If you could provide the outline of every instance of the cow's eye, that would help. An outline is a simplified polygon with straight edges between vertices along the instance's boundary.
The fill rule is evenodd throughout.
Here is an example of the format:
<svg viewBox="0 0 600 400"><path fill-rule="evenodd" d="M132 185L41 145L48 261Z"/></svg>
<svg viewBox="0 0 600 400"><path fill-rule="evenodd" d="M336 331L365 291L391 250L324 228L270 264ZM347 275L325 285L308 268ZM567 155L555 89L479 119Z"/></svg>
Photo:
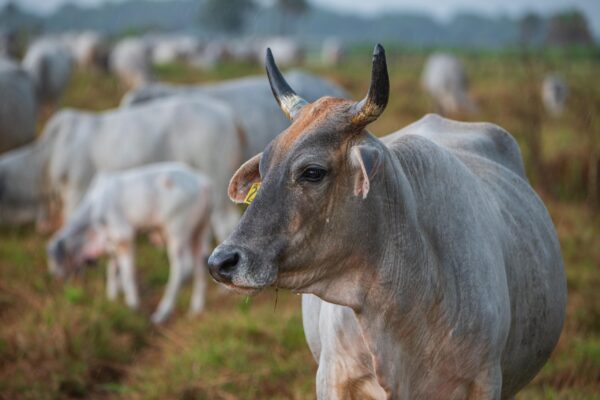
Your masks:
<svg viewBox="0 0 600 400"><path fill-rule="evenodd" d="M319 167L311 166L312 167L307 167L302 173L300 177L301 182L302 181L313 182L320 182L326 176L327 172L325 169Z"/></svg>

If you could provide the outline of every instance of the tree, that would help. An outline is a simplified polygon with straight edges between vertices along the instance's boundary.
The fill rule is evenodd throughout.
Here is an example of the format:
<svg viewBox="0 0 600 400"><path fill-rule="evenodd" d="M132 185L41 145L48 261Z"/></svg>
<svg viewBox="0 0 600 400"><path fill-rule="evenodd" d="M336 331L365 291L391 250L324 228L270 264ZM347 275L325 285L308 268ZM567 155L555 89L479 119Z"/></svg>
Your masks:
<svg viewBox="0 0 600 400"><path fill-rule="evenodd" d="M533 45L539 45L543 38L542 34L544 29L544 22L540 16L534 13L528 13L519 21L520 41L523 46L529 47Z"/></svg>
<svg viewBox="0 0 600 400"><path fill-rule="evenodd" d="M257 7L253 0L206 0L201 9L200 21L210 30L234 34L238 34L242 32L248 15L251 12Z"/></svg>
<svg viewBox="0 0 600 400"><path fill-rule="evenodd" d="M280 32L283 33L285 32L286 28L291 26L294 19L299 17L302 15L307 13L310 7L307 0L275 0L275 6L281 14L281 19Z"/></svg>
<svg viewBox="0 0 600 400"><path fill-rule="evenodd" d="M548 44L558 46L583 45L593 45L593 40L585 16L578 11L574 10L557 14L552 17L549 22L549 26L548 35L546 40Z"/></svg>

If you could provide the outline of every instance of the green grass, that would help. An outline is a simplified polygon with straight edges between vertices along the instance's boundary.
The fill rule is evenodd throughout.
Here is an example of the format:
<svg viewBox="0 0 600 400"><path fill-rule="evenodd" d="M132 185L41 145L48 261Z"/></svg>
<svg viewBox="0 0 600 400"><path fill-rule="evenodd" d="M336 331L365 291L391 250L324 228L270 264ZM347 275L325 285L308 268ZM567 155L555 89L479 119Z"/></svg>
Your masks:
<svg viewBox="0 0 600 400"><path fill-rule="evenodd" d="M44 248L48 238L36 234L31 228L0 228L0 399L114 398L120 399L313 399L316 366L303 337L299 297L283 291L268 291L250 299L226 293L211 283L205 313L196 319L186 316L190 287L181 292L176 313L164 327L154 328L147 320L161 297L168 274L166 251L151 247L145 239L138 242L138 272L142 305L139 313L128 310L121 301L108 302L104 294L105 271L103 265L65 283L54 280L47 272ZM569 290L568 313L565 329L554 355L537 377L517 398L522 399L594 399L600 390L600 216L585 205L587 187L583 178L592 145L599 142L598 121L589 111L599 111L600 91L600 70L589 60L536 59L529 70L519 65L517 57L496 57L465 54L475 97L482 111L478 116L456 116L461 119L494 121L509 130L521 144L528 170L547 203L561 240ZM424 59L421 53L391 54L389 61L392 92L388 109L371 130L380 136L414 121L433 108L430 100L420 91L419 76ZM60 105L101 111L116 106L125 90L108 74L78 72ZM538 106L537 83L544 72L559 68L572 85L573 104L561 118L547 118ZM199 83L263 72L260 66L229 64L206 73L181 65L162 66L154 72L160 79L181 83ZM307 67L345 86L356 100L367 92L370 69L368 54L350 60L334 70L315 66ZM533 130L540 142L542 164L534 172L529 149Z"/></svg>

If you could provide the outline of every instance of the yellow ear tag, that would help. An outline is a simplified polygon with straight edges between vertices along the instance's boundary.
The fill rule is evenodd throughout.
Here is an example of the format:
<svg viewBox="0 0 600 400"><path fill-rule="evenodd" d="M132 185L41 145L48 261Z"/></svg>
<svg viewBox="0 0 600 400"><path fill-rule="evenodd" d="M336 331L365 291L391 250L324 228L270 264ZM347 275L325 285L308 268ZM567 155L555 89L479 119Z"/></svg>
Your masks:
<svg viewBox="0 0 600 400"><path fill-rule="evenodd" d="M257 182L252 184L244 200L244 203L249 204L253 201L261 185L261 182Z"/></svg>

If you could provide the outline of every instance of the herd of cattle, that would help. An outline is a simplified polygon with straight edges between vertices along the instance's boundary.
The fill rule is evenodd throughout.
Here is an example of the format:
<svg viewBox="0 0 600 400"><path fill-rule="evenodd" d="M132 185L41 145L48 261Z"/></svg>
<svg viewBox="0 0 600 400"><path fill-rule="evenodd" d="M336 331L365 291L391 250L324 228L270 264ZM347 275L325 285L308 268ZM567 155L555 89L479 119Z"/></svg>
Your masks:
<svg viewBox="0 0 600 400"><path fill-rule="evenodd" d="M353 103L339 86L301 70L282 75L268 49L265 64L268 76L245 77L211 84L182 86L150 82L151 60L147 55L169 62L195 46L190 41L127 39L115 45L111 52L98 35L41 39L30 46L22 62L0 59L0 139L0 218L3 223L35 222L41 230L58 229L47 247L50 273L64 277L104 254L108 255L107 296L113 300L122 292L129 307L138 307L133 246L138 231L167 246L170 270L166 291L151 321L163 323L172 311L178 290L186 279L194 277L191 313L203 311L207 271L220 283L241 293L255 293L270 285L303 293L303 322L309 346L318 364L317 391L318 399L359 398L455 398L508 399L532 379L554 349L564 321L566 290L559 244L547 210L528 183L517 143L505 130L489 123L460 123L432 115L379 140L365 129L383 113L390 95L386 59L382 46L375 47L370 90L364 100ZM69 81L74 59L82 66L107 64L130 88L119 108L99 113L72 109L59 110L50 118L39 137L33 141L38 104L54 103ZM477 112L477 104L469 97L465 67L453 56L438 54L427 60L422 81L443 113ZM554 75L543 83L543 96L553 103L552 113L559 113L566 97L566 85ZM213 240L221 243L204 265ZM249 203L242 216L235 203ZM286 58L294 52L272 46Z"/></svg>

